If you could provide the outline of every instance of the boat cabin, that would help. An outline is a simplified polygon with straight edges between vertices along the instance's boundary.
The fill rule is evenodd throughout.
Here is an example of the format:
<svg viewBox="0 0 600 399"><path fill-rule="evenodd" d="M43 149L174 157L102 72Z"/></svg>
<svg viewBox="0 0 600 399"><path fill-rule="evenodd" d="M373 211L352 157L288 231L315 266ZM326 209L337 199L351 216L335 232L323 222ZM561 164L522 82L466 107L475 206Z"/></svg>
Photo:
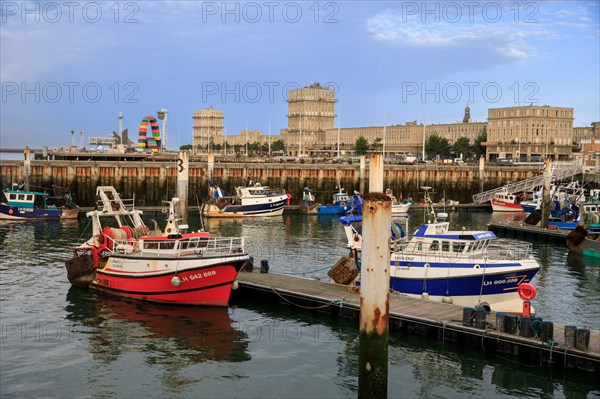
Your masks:
<svg viewBox="0 0 600 399"><path fill-rule="evenodd" d="M46 201L48 194L46 193L29 191L15 190L4 190L7 205L15 207L32 209L35 207L42 208L46 208Z"/></svg>

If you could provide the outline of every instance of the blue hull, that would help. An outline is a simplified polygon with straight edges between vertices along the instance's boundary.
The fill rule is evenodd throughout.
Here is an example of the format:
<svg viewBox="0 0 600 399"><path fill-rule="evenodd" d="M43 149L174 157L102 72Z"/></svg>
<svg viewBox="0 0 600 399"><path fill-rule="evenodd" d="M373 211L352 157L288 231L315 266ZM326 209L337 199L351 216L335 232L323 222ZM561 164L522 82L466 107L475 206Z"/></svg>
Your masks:
<svg viewBox="0 0 600 399"><path fill-rule="evenodd" d="M317 209L317 213L320 215L342 215L347 213L353 208L349 205L342 206L338 205L319 205Z"/></svg>
<svg viewBox="0 0 600 399"><path fill-rule="evenodd" d="M419 295L426 292L433 296L471 296L486 295L503 294L511 292L516 292L519 284L530 281L536 273L537 269L532 270L528 270L508 272L503 272L495 274L491 272L482 277L481 275L476 276L434 279L416 279L396 278L392 276L390 280L390 288L401 293Z"/></svg>
<svg viewBox="0 0 600 399"><path fill-rule="evenodd" d="M274 213L283 209L287 201L285 200L275 202L262 204L248 205L228 205L222 209L222 213L241 213L251 215L258 215Z"/></svg>
<svg viewBox="0 0 600 399"><path fill-rule="evenodd" d="M55 220L60 219L63 212L61 209L47 209L27 208L23 208L15 207L4 204L0 204L0 219L20 220L35 219L40 219Z"/></svg>

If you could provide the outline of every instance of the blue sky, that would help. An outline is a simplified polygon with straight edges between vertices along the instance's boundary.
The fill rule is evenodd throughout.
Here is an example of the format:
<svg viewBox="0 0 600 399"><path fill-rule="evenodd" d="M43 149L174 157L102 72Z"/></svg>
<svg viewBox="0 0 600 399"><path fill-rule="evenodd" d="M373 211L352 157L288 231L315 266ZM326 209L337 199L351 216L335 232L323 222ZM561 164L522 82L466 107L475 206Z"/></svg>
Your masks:
<svg viewBox="0 0 600 399"><path fill-rule="evenodd" d="M2 85L0 124L0 147L69 146L71 130L84 131L87 136L105 136L117 128L118 111L123 111L125 124L135 138L142 117L168 107L170 145L191 143L193 111L211 106L224 111L227 134L237 134L246 127L259 130L276 134L287 125L286 88L302 87L313 82L328 83L337 90L337 111L341 127L383 125L384 117L389 125L425 119L427 123L448 123L462 119L463 109L468 102L474 120L486 121L488 108L529 104L575 107L575 126L585 126L600 119L600 13L598 1L448 2L325 1L321 2L200 2L191 1L25 2L1 1L0 48L0 78Z"/></svg>

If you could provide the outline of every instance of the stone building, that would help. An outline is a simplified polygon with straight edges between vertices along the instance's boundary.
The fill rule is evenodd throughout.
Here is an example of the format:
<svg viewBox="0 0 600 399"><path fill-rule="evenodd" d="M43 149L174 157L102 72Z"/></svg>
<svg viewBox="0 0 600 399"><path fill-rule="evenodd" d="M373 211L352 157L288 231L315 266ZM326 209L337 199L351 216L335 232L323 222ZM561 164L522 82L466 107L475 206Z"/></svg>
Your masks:
<svg viewBox="0 0 600 399"><path fill-rule="evenodd" d="M328 87L323 87L318 83L314 83L309 86L302 88L288 91L288 125L287 130L283 131L281 136L286 144L288 155L297 156L307 156L320 151L325 143L325 132L334 127L335 111L334 113L335 99L335 94L334 90Z"/></svg>
<svg viewBox="0 0 600 399"><path fill-rule="evenodd" d="M211 143L218 144L222 143L223 127L223 112L210 107L211 108L194 111L193 120L193 128L192 149L194 154L206 153Z"/></svg>
<svg viewBox="0 0 600 399"><path fill-rule="evenodd" d="M489 108L488 113L486 155L486 160L494 160L498 158L507 158L525 161L534 156L549 157L556 160L566 159L571 157L573 141L573 108L528 105L502 108Z"/></svg>

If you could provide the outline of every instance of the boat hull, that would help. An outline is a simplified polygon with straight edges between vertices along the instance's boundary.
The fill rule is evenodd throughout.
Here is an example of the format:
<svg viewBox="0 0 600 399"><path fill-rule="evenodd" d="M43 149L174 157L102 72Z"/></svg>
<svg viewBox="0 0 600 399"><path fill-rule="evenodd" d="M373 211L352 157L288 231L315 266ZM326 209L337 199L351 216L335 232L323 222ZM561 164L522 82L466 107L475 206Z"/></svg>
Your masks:
<svg viewBox="0 0 600 399"><path fill-rule="evenodd" d="M262 204L242 205L228 205L221 209L220 209L215 205L211 205L205 204L202 209L202 216L207 217L216 217L220 218L237 217L247 217L282 216L287 199Z"/></svg>
<svg viewBox="0 0 600 399"><path fill-rule="evenodd" d="M519 299L517 291L518 285L530 281L537 272L538 267L532 267L500 265L487 268L483 273L473 265L467 265L448 268L447 264L436 272L435 265L431 265L426 272L424 267L417 267L413 264L410 268L406 264L391 268L390 289L412 297L422 298L425 292L430 300L445 301L451 298L452 303L463 306L474 306L486 301L494 311L519 311L518 307L514 309L515 300ZM522 301L515 303L520 306Z"/></svg>
<svg viewBox="0 0 600 399"><path fill-rule="evenodd" d="M5 220L40 220L44 219L48 220L69 219L77 219L79 213L79 209L49 209L27 208L16 207L5 204L0 204L0 219Z"/></svg>
<svg viewBox="0 0 600 399"><path fill-rule="evenodd" d="M249 261L247 256L236 257L230 260L220 258L208 259L193 259L185 260L150 258L118 257L109 257L104 268L96 270L96 279L90 284L90 288L115 295L147 301L163 303L208 306L227 306L234 281L244 262ZM140 270L139 266L147 264L153 271L134 272L125 270ZM170 266L166 267L166 271L160 270L162 264L169 265L169 262L177 263L177 270L173 270ZM176 275L180 282L177 286L172 282Z"/></svg>
<svg viewBox="0 0 600 399"><path fill-rule="evenodd" d="M491 202L493 211L496 212L523 212L523 207L519 204L517 204L509 202L496 199L492 199Z"/></svg>
<svg viewBox="0 0 600 399"><path fill-rule="evenodd" d="M404 214L408 213L410 206L410 204L394 204L392 205L391 214L394 215L400 214Z"/></svg>
<svg viewBox="0 0 600 399"><path fill-rule="evenodd" d="M352 209L352 205L319 205L317 208L317 213L320 215L342 215L347 213Z"/></svg>

